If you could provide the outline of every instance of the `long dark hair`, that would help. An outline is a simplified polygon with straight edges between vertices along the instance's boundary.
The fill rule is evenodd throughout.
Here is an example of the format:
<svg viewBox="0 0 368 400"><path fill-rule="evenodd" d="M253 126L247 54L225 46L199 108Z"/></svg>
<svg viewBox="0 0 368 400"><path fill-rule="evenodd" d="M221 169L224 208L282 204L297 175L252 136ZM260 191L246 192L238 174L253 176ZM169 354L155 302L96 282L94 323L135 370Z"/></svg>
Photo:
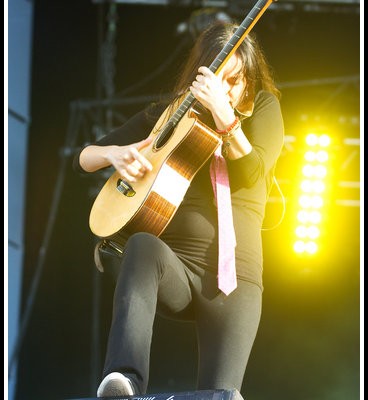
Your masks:
<svg viewBox="0 0 368 400"><path fill-rule="evenodd" d="M237 23L231 22L217 21L208 27L199 35L179 76L174 91L174 96L179 96L186 92L198 73L198 68L203 65L209 67L219 53L230 39L238 27ZM249 33L245 38L235 52L239 55L243 65L243 75L247 82L246 88L237 108L239 111L248 110L251 104L253 104L256 93L261 90L265 90L275 94L279 99L280 93L275 84L271 69L261 48L256 38L255 34Z"/></svg>

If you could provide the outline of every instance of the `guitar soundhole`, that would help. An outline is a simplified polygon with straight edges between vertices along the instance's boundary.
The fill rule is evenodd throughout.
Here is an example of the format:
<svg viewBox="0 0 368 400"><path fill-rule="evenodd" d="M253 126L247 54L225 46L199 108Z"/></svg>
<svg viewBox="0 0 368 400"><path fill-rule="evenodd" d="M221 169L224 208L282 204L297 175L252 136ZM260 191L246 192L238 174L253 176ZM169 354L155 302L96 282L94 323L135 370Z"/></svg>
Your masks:
<svg viewBox="0 0 368 400"><path fill-rule="evenodd" d="M164 128L160 133L155 142L154 146L153 146L155 150L157 150L164 146L170 138L172 135L174 130L174 126L173 123L169 122L168 122Z"/></svg>
<svg viewBox="0 0 368 400"><path fill-rule="evenodd" d="M118 179L117 184L117 190L123 194L128 197L133 197L136 193L131 185L127 182L121 179Z"/></svg>

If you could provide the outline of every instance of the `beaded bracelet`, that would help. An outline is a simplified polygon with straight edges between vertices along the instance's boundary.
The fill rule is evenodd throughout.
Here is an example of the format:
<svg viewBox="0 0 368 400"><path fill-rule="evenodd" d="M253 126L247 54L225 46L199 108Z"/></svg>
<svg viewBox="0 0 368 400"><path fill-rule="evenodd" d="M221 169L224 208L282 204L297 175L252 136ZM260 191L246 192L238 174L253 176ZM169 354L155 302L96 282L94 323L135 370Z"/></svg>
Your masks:
<svg viewBox="0 0 368 400"><path fill-rule="evenodd" d="M236 117L234 122L226 129L221 131L222 130L216 130L216 132L221 134L222 140L223 138L222 150L222 154L226 159L228 156L229 152L232 138L235 136L235 132L241 127L241 122L238 117Z"/></svg>
<svg viewBox="0 0 368 400"><path fill-rule="evenodd" d="M233 136L235 131L241 126L241 123L238 117L236 115L234 122L230 125L224 130L222 130L216 129L216 132L220 134L223 138L228 138Z"/></svg>

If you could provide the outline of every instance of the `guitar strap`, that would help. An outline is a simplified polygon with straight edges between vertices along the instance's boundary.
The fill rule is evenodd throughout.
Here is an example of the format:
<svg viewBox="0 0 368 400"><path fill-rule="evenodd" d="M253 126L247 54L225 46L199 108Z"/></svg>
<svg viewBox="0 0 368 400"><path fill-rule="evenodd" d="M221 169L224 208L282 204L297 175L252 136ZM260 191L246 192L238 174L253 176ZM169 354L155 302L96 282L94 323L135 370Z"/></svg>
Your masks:
<svg viewBox="0 0 368 400"><path fill-rule="evenodd" d="M115 242L108 240L104 239L99 241L98 241L94 249L94 261L97 269L102 273L104 272L104 267L103 263L101 259L103 254L110 256L117 257L121 257L123 253L123 249L122 246Z"/></svg>

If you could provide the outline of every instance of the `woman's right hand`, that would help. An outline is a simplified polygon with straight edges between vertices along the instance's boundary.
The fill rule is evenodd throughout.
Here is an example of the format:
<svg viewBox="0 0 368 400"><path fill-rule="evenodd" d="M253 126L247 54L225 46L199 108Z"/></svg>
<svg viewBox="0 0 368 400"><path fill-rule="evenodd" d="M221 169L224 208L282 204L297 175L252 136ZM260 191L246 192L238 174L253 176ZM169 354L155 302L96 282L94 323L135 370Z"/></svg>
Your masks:
<svg viewBox="0 0 368 400"><path fill-rule="evenodd" d="M145 173L152 170L152 165L139 151L150 143L152 139L144 139L143 141L125 146L112 146L107 155L107 158L112 166L117 170L121 177L131 182L135 182L144 176Z"/></svg>
<svg viewBox="0 0 368 400"><path fill-rule="evenodd" d="M94 172L105 167L113 166L123 179L125 179L131 182L135 182L144 176L147 172L152 170L152 164L139 151L151 143L152 138L147 138L139 142L133 144L122 146L113 145L107 146L101 146L91 145L84 148L80 155L79 160L81 167L87 172Z"/></svg>

